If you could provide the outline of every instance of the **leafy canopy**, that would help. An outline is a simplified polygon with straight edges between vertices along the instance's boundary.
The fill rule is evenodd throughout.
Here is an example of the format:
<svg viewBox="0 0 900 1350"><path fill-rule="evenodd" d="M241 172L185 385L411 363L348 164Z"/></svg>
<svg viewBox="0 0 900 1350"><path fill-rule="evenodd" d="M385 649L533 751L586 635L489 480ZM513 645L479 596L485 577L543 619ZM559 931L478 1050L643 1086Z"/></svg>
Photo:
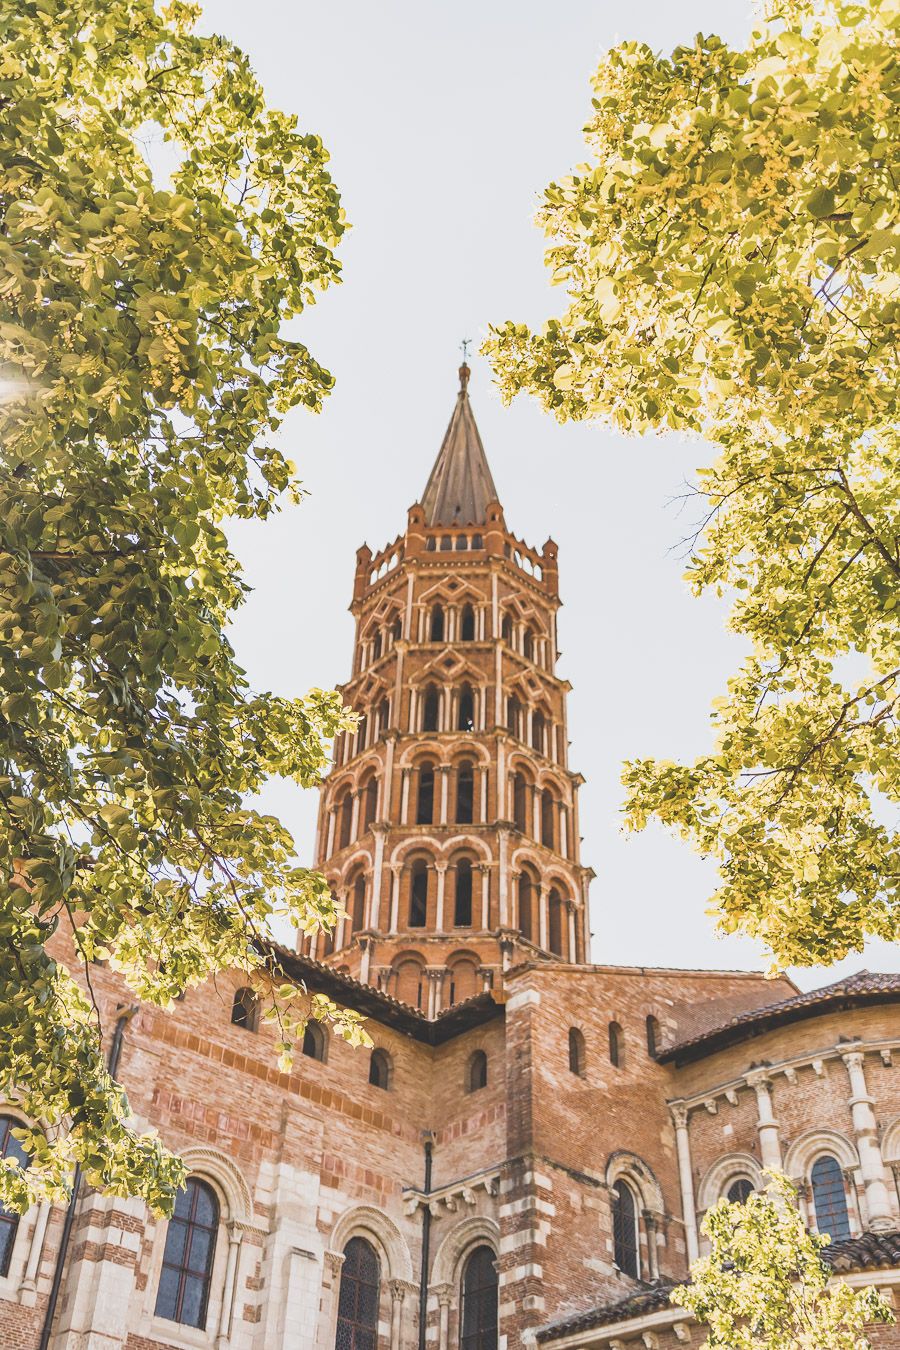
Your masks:
<svg viewBox="0 0 900 1350"><path fill-rule="evenodd" d="M821 1255L830 1239L808 1231L796 1206L795 1192L785 1177L774 1175L765 1193L753 1192L743 1204L720 1200L705 1216L701 1227L710 1244L709 1254L691 1265L692 1283L673 1290L672 1302L686 1309L710 1329L705 1345L731 1350L866 1350L871 1345L863 1333L867 1324L895 1320L888 1305L875 1288L855 1289L833 1278Z"/></svg>
<svg viewBox="0 0 900 1350"><path fill-rule="evenodd" d="M828 962L861 947L867 935L900 938L900 759L896 713L900 684L900 233L900 5L897 1L784 0L770 5L743 51L702 35L666 59L633 42L610 51L594 77L593 114L585 132L591 161L547 189L540 218L552 241L547 256L554 281L566 287L568 308L536 334L512 322L492 331L487 346L504 393L530 392L560 419L600 419L625 432L672 431L703 436L718 456L697 472L701 518L687 574L694 589L731 596L730 626L748 639L751 653L714 706L715 747L691 765L644 759L625 766L628 824L638 830L654 815L718 861L722 883L713 905L724 931L742 930L766 942L779 964Z"/></svg>
<svg viewBox="0 0 900 1350"><path fill-rule="evenodd" d="M281 417L296 404L318 411L333 379L283 327L339 276L334 251L345 225L322 142L267 105L244 55L224 39L195 34L196 8L177 2L158 13L151 0L0 0L0 794L0 1095L17 1098L35 1124L24 1140L34 1159L29 1171L0 1170L0 1200L22 1206L38 1194L59 1194L75 1161L90 1182L167 1208L183 1173L153 1135L138 1136L128 1125L127 1103L104 1069L98 1012L61 959L60 922L71 928L90 991L90 959L108 959L141 998L162 1005L212 972L239 966L271 989L279 974L262 938L276 909L306 928L335 917L324 879L295 865L292 839L279 822L242 804L271 774L315 784L326 763L323 740L347 723L337 695L317 690L297 700L251 691L224 632L246 589L221 527L225 517L267 518L284 489L297 496L293 470L272 442ZM275 1011L286 1059L307 1014L330 1020L352 1040L363 1034L332 1005L285 984ZM161 154L172 167L168 186L150 165Z"/></svg>

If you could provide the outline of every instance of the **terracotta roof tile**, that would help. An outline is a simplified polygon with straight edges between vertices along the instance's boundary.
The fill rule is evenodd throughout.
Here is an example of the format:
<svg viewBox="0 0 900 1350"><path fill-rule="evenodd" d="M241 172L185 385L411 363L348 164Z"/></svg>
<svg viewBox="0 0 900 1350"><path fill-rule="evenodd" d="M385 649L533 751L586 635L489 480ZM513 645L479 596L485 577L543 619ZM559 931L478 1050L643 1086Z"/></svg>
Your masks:
<svg viewBox="0 0 900 1350"><path fill-rule="evenodd" d="M460 390L442 445L428 480L422 499L426 525L466 525L486 523L488 502L497 499L497 492L467 394L468 366L460 367Z"/></svg>

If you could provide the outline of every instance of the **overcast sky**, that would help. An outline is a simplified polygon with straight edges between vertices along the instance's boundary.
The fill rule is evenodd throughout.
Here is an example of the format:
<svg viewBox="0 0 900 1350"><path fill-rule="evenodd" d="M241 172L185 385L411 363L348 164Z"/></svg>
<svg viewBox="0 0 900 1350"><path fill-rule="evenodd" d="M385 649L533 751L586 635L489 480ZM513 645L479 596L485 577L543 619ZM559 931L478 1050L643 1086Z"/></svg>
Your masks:
<svg viewBox="0 0 900 1350"><path fill-rule="evenodd" d="M341 251L345 280L299 323L299 332L338 380L322 417L296 412L285 423L282 446L297 463L310 497L275 521L231 531L254 593L237 620L233 639L255 685L291 695L348 678L353 630L348 612L356 548L365 540L375 551L403 529L408 506L421 494L452 408L461 338L482 339L489 323L511 318L537 324L563 304L542 267L543 240L532 220L541 188L584 157L580 133L590 109L589 75L603 49L628 37L666 51L702 29L739 43L749 29L751 12L746 0L633 0L628 4L579 0L330 0L206 0L204 27L227 34L248 52L272 104L298 113L303 127L323 136L353 229ZM593 960L633 964L744 968L766 963L750 941L717 938L705 912L716 874L686 847L655 829L631 838L620 833L620 762L631 755L692 759L710 744L708 709L742 650L725 628L725 607L688 594L680 542L692 520L677 504L684 479L710 456L702 442L627 440L601 429L557 425L528 401L503 409L484 360L473 361L472 402L510 528L536 546L551 535L560 546L560 674L570 679L571 766L587 777L581 795L582 859L598 873L592 889ZM263 799L293 829L302 859L310 861L317 795L277 782ZM794 973L806 988L858 967L900 970L898 950L875 948L833 970Z"/></svg>

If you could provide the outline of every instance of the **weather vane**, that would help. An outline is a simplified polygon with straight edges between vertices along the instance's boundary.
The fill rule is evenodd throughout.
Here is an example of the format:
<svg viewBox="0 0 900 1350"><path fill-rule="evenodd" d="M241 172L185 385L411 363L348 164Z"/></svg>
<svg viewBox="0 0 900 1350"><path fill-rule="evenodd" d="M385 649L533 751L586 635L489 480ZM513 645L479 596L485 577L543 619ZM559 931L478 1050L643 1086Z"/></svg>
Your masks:
<svg viewBox="0 0 900 1350"><path fill-rule="evenodd" d="M471 339L463 339L460 345L463 356L463 362L467 364L468 348L472 341Z"/></svg>

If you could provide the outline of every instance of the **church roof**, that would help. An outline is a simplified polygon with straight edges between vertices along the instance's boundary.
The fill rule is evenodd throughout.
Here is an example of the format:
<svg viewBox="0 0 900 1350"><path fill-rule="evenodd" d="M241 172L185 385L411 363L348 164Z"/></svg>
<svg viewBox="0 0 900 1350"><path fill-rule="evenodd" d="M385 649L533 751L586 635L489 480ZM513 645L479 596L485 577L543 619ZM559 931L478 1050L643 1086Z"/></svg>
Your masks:
<svg viewBox="0 0 900 1350"><path fill-rule="evenodd" d="M470 371L465 362L459 369L460 387L455 406L438 455L428 480L422 499L426 525L478 525L486 523L486 509L489 502L497 499L497 492L468 397L467 388Z"/></svg>
<svg viewBox="0 0 900 1350"><path fill-rule="evenodd" d="M778 1026L835 1011L842 1011L849 1008L896 1001L900 996L900 974L872 972L861 970L834 983L763 1006L743 1011L688 1038L662 1048L657 1057L662 1062L674 1062L678 1066Z"/></svg>

